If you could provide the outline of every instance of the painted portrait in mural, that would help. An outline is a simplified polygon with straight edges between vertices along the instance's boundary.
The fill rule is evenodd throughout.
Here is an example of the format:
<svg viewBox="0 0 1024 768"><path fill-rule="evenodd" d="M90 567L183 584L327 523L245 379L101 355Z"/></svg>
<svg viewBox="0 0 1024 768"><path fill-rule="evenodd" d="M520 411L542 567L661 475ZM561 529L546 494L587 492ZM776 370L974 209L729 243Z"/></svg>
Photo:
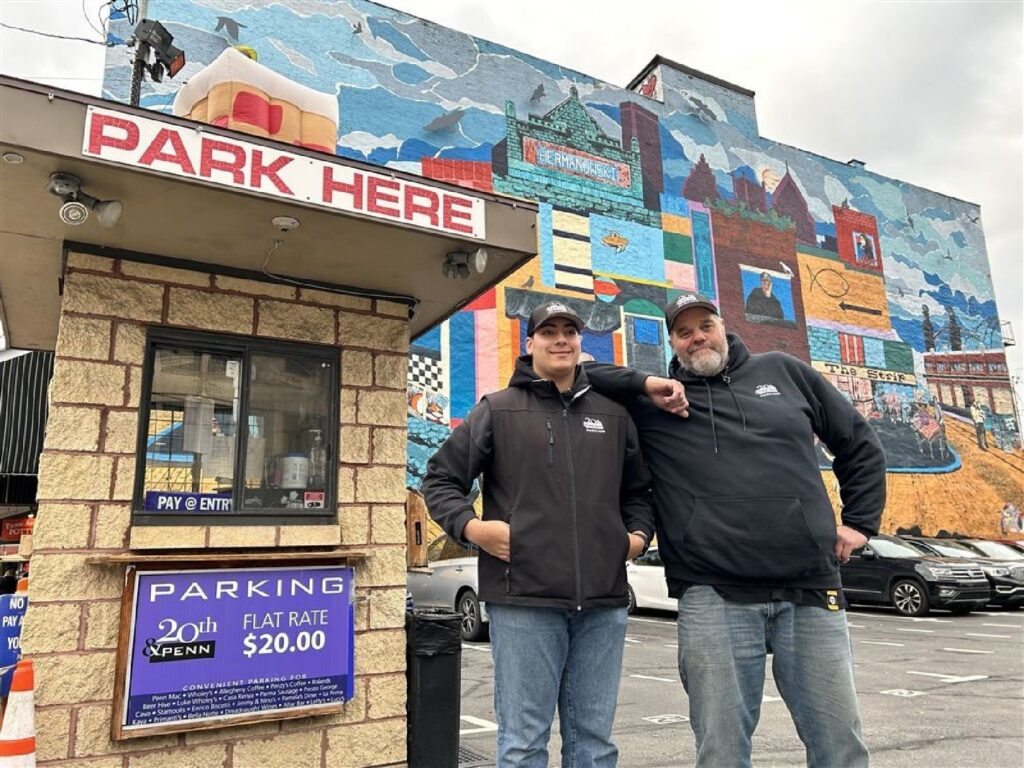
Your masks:
<svg viewBox="0 0 1024 768"><path fill-rule="evenodd" d="M141 105L169 112L182 80L193 80L228 49L243 44L257 52L259 64L284 79L337 101L338 127L333 152L483 192L493 191L539 203L537 258L411 345L409 391L409 484L418 485L426 459L483 394L504 387L522 347L524 308L552 298L570 302L586 323L582 349L597 359L663 374L669 355L659 307L683 291L696 291L721 304L723 315L757 351L779 348L806 360L842 391L877 429L892 473L912 476L889 489L901 508L950 505L948 488L972 486L979 508L1003 502L998 489L1015 480L1002 467L979 469L971 402L985 405L987 433L998 450L1019 451L1019 436L977 206L760 137L752 91L678 70L660 57L627 90L523 53L360 0L317 5L301 0L149 0L149 14L161 18L189 58L177 82L146 83ZM113 47L108 54L104 96L127 101L130 62ZM132 34L125 22L113 20L110 33L122 41Z"/></svg>
<svg viewBox="0 0 1024 768"><path fill-rule="evenodd" d="M741 264L740 269L744 297L744 315L748 322L794 327L795 321L790 276L786 273L775 272Z"/></svg>
<svg viewBox="0 0 1024 768"><path fill-rule="evenodd" d="M855 258L857 265L862 266L876 267L878 263L877 248L874 237L868 233L853 231Z"/></svg>

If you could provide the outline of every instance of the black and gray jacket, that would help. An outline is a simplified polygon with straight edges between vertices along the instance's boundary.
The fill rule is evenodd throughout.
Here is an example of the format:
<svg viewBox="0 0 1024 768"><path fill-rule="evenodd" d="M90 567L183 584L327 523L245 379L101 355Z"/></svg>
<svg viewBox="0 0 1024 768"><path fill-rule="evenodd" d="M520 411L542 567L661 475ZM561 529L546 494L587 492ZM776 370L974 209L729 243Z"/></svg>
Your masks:
<svg viewBox="0 0 1024 768"><path fill-rule="evenodd" d="M710 378L688 374L673 358L669 375L685 384L690 416L686 420L658 409L643 394L644 374L608 365L590 363L585 368L595 388L627 404L637 426L655 490L659 549L668 577L697 584L819 589L839 587L840 577L833 549L837 529L833 509L823 484L814 438L816 434L834 457L832 468L841 489L843 523L869 535L877 533L886 496L885 458L874 430L834 386L808 365L784 353L751 354L738 336L728 334L729 352L727 369Z"/></svg>
<svg viewBox="0 0 1024 768"><path fill-rule="evenodd" d="M635 427L624 407L593 391L580 368L570 392L559 393L553 382L536 377L529 355L519 358L508 388L483 397L430 460L422 489L430 514L449 535L461 539L465 524L475 516L468 495L475 479L482 474L483 520L503 520L511 526L509 564L480 551L479 592L483 601L516 605L575 609L626 606L625 560L629 544L628 532L640 530L652 537L654 526L649 496L649 477L643 463Z"/></svg>

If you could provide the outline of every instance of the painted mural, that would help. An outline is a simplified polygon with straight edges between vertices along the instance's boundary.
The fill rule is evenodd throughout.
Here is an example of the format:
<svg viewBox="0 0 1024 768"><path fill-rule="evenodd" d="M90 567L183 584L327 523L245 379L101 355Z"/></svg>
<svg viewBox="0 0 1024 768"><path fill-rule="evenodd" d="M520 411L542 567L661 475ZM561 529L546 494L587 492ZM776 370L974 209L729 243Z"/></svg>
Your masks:
<svg viewBox="0 0 1024 768"><path fill-rule="evenodd" d="M696 290L717 301L727 324L755 351L780 349L807 361L837 387L877 430L891 471L887 530L905 525L991 534L1005 500L1024 505L1024 461L977 206L873 173L857 162L841 163L759 136L752 93L658 58L626 90L502 46L360 0L332 3L291 0L149 0L148 16L163 21L190 62L174 81L145 85L142 106L169 112L180 89L236 45L256 54L261 68L338 102L337 154L469 187L539 202L538 257L448 321L413 341L409 360L409 485L418 486L428 458L483 394L503 387L524 344L526 319L535 304L556 296L574 307L587 322L582 348L595 358L661 374L670 355L660 306L683 290ZM122 47L109 52L104 96L127 101L131 65ZM119 41L131 35L126 21L113 20L109 35ZM820 451L828 486L829 456Z"/></svg>

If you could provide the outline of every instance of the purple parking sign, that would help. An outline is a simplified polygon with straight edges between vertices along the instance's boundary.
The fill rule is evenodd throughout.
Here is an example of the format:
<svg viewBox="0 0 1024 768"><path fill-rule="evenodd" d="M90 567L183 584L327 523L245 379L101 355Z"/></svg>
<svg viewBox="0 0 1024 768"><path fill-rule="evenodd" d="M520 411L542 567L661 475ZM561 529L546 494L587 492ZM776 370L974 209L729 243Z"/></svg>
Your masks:
<svg viewBox="0 0 1024 768"><path fill-rule="evenodd" d="M288 715L291 709L310 715L321 708L332 712L353 696L353 569L334 565L136 572L120 724L126 735L136 730L175 724L185 727L212 720L230 722L258 715Z"/></svg>

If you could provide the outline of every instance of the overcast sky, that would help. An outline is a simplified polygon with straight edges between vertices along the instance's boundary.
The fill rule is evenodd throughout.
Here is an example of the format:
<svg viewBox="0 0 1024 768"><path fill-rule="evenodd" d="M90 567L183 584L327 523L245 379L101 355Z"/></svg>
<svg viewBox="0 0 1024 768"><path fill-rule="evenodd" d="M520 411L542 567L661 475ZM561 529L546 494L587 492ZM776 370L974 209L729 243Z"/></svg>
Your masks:
<svg viewBox="0 0 1024 768"><path fill-rule="evenodd" d="M1019 0L971 0L962 2L817 0L727 1L518 0L501 4L479 0L390 0L384 4L535 55L623 87L657 54L755 91L760 135L839 160L862 159L870 170L980 205L1000 317L1011 321L1019 344L1008 350L1011 371L1019 387L1024 368L1024 163L1024 3ZM53 40L0 28L0 72L95 94L99 92L104 49L99 45ZM100 39L85 20L82 0L0 0L0 22L58 33ZM103 0L83 0L93 22Z"/></svg>

